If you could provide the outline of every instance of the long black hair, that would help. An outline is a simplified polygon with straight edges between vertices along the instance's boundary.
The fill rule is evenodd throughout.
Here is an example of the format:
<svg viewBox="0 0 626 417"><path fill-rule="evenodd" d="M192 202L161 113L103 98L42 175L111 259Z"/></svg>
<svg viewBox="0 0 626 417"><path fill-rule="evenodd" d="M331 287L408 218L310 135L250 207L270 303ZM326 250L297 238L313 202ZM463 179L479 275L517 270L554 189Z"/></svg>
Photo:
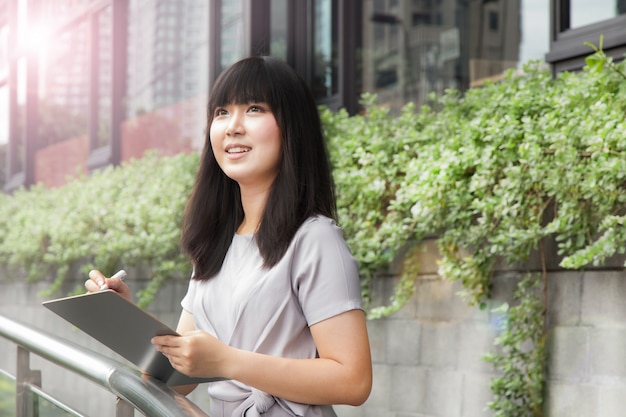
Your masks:
<svg viewBox="0 0 626 417"><path fill-rule="evenodd" d="M238 183L226 176L217 163L211 147L210 128L216 108L232 104L267 103L276 119L282 138L282 152L279 171L271 187L261 222L254 237L267 268L274 266L284 255L297 230L307 218L318 214L336 219L336 205L331 170L317 106L309 88L301 77L288 65L279 59L267 57L251 57L239 61L220 74L213 88L208 102L206 138L194 187L184 214L181 240L182 248L190 257L194 267L194 279L207 280L219 272L232 239L244 216Z"/></svg>

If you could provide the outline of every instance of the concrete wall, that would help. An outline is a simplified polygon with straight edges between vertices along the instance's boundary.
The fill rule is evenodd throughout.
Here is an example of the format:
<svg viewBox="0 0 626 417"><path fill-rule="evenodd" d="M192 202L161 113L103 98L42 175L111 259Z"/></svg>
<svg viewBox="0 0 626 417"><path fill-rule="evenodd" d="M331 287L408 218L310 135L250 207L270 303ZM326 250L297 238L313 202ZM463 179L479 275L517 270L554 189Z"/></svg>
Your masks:
<svg viewBox="0 0 626 417"><path fill-rule="evenodd" d="M374 365L374 386L370 397L363 407L337 406L339 417L465 417L492 416L485 406L492 398L488 383L494 375L492 366L481 360L484 354L491 351L502 318L491 310L504 302L510 302L519 277L519 273L502 271L494 279L494 293L487 309L470 308L458 295L460 284L446 281L436 275L435 257L430 250L420 261L423 270L416 293L402 310L391 317L368 322ZM546 417L623 416L626 393L626 282L623 271L557 271L549 273L548 349L546 403ZM28 284L0 279L0 314L57 334L110 356L110 352L78 332L40 306L41 299L37 294L48 284ZM100 388L35 359L32 367L43 370L45 388L74 405L79 401L78 409L91 416L112 415L114 397ZM179 301L185 290L186 282L170 285L161 292L150 310L168 324L175 325L180 310ZM14 347L0 339L0 368L14 372ZM374 283L380 303L391 295L395 277L382 277ZM207 405L206 392L198 388L191 398L204 409ZM142 282L130 282L139 289Z"/></svg>
<svg viewBox="0 0 626 417"><path fill-rule="evenodd" d="M549 282L550 310L547 344L550 354L547 366L549 377L546 406L548 416L561 416L576 417L591 416L614 417L626 415L626 274L622 271L591 271L587 272L563 272L551 274Z"/></svg>

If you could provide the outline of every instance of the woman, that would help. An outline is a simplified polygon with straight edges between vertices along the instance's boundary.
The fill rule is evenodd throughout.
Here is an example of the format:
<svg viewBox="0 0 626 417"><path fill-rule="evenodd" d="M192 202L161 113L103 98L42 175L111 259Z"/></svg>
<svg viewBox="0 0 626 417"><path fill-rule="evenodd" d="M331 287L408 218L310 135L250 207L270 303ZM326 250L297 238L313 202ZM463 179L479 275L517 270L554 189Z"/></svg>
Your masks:
<svg viewBox="0 0 626 417"><path fill-rule="evenodd" d="M357 264L346 245L341 230L334 222L335 200L329 163L316 104L305 82L284 62L271 58L253 57L240 61L221 74L214 87L208 105L208 132L195 185L186 210L181 241L193 264L194 272L188 291L181 303L183 308L177 329L182 336L158 336L152 341L178 371L190 376L223 377L227 380L208 384L211 416L335 416L331 404L360 405L368 398L372 381L370 350L361 299ZM96 291L101 282L130 298L128 288L121 280L105 278L99 271L92 271L86 288ZM189 393L194 387L176 387L180 392Z"/></svg>

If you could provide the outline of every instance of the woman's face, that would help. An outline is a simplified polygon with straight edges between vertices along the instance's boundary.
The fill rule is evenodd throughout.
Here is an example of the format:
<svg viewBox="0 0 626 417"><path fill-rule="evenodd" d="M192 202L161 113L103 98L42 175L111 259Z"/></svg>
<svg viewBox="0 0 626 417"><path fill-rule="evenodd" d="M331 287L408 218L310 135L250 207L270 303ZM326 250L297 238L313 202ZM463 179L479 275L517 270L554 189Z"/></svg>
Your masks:
<svg viewBox="0 0 626 417"><path fill-rule="evenodd" d="M281 154L281 132L274 115L267 103L250 103L248 104L232 104L216 108L210 128L210 139L213 152L219 165L227 176L239 183L240 187L251 187L269 189L278 173Z"/></svg>

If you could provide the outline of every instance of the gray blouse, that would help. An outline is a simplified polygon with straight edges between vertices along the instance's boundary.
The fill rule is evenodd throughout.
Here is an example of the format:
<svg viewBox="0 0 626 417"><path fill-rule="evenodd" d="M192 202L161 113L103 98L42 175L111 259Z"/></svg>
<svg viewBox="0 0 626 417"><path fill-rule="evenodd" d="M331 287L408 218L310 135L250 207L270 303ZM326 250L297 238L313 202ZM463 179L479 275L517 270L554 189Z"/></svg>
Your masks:
<svg viewBox="0 0 626 417"><path fill-rule="evenodd" d="M207 331L222 341L236 348L275 356L293 358L315 358L318 353L308 326L350 310L363 309L357 264L344 240L342 231L332 219L319 216L308 219L298 230L283 258L271 269L262 268L263 260L252 235L235 235L219 274L207 281L190 280L188 292L180 304L193 315L196 329ZM291 416L336 416L331 406L315 406L296 403L271 396L239 382L230 380L210 383L208 390L211 400L211 416L257 416L262 414L266 417Z"/></svg>

